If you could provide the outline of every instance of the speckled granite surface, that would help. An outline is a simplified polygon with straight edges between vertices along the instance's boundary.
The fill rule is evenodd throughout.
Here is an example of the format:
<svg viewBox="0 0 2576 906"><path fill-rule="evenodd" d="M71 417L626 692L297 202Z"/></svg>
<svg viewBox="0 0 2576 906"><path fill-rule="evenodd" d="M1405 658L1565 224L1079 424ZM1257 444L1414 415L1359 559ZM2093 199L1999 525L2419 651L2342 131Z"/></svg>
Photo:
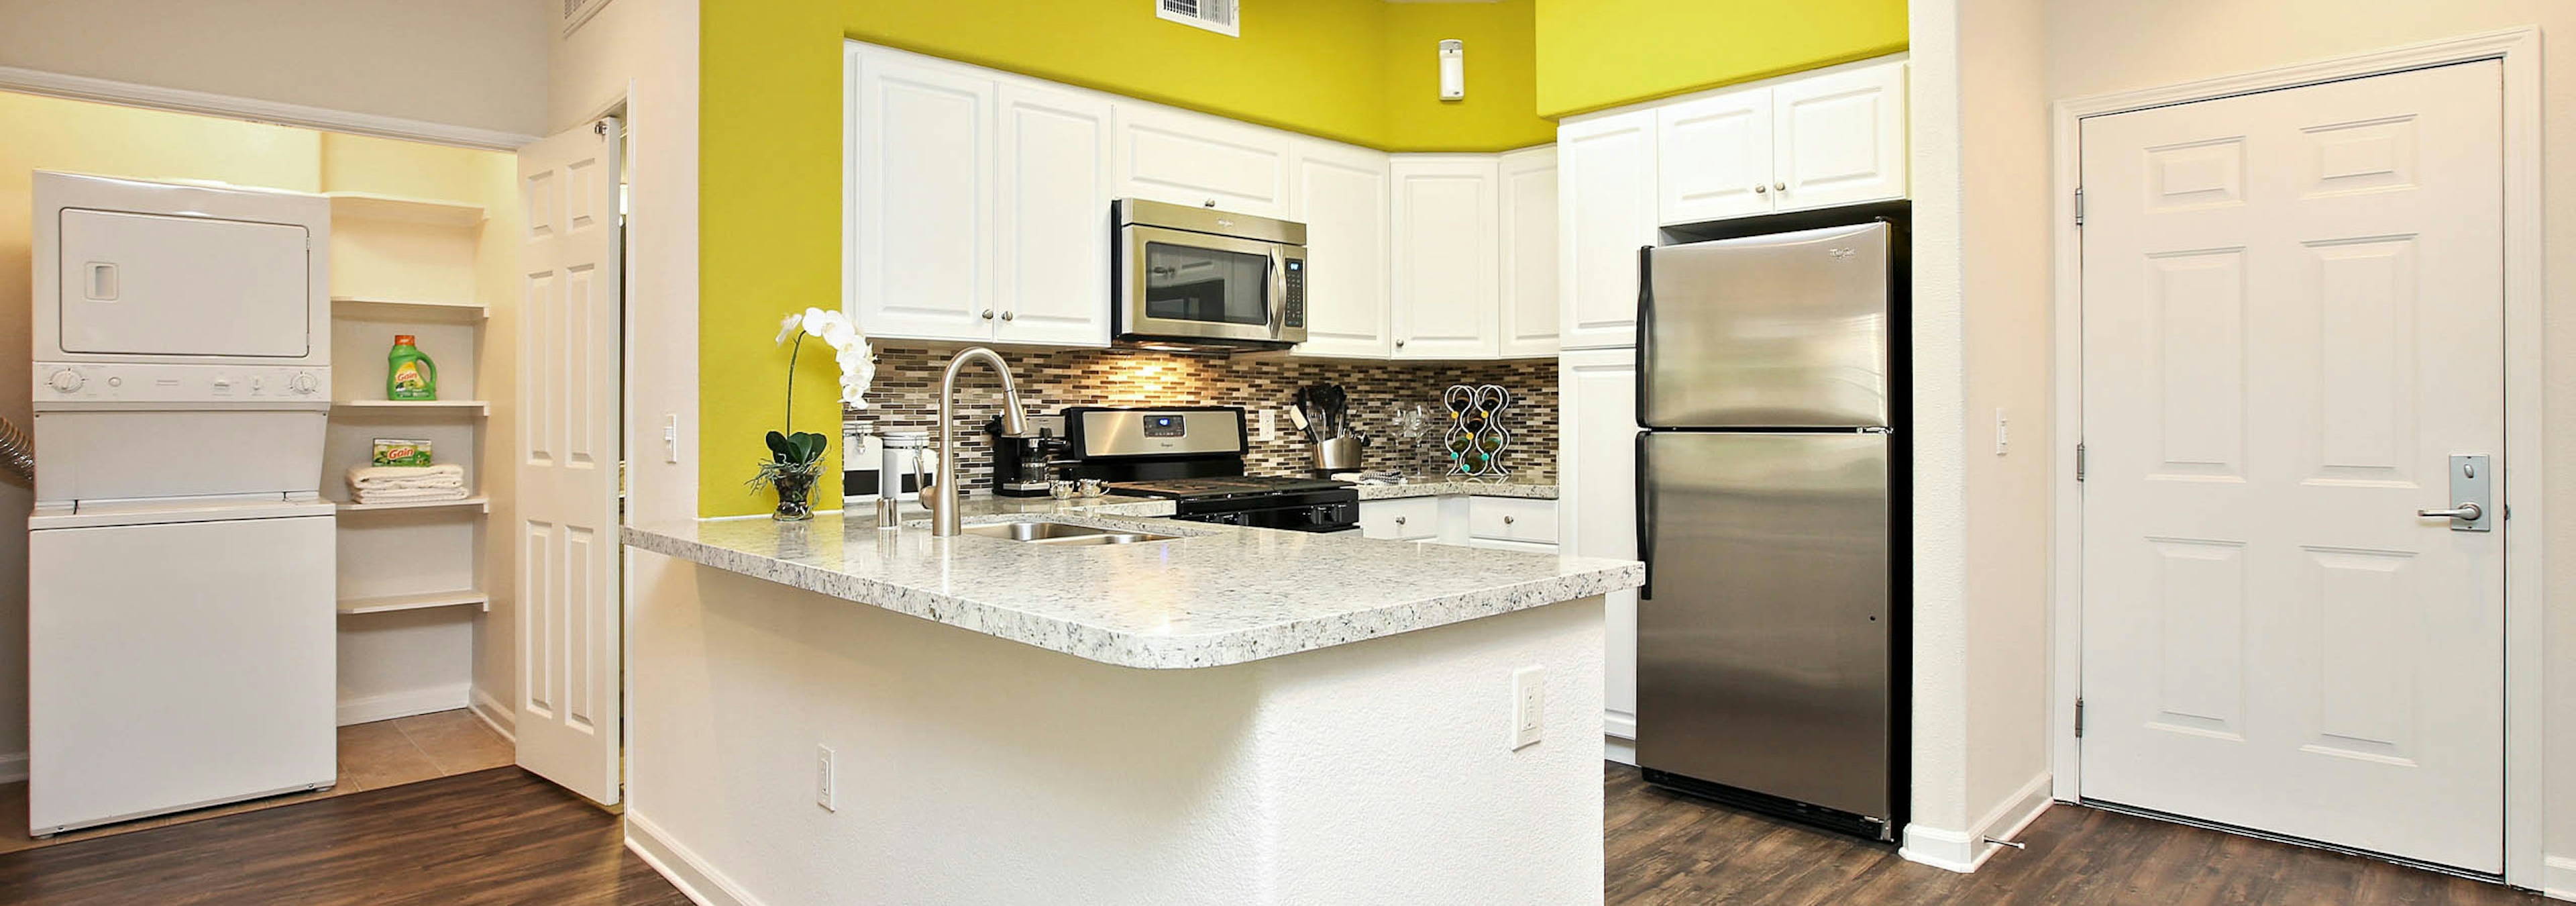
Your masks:
<svg viewBox="0 0 2576 906"><path fill-rule="evenodd" d="M1559 494L1557 485L1531 482L1511 481L1487 482L1456 480L1419 482L1393 485L1361 485L1357 487L1360 500L1372 500L1457 495L1557 500Z"/></svg>
<svg viewBox="0 0 2576 906"><path fill-rule="evenodd" d="M935 539L920 523L892 532L827 513L801 525L749 518L626 527L621 537L633 547L1100 662L1149 670L1212 667L1282 656L1634 588L1644 580L1640 563L1361 538L1356 533L1312 534L1087 513L1063 513L1045 518L1105 527L1135 528L1187 536L1166 542L1074 547L1038 545L973 535ZM1035 516L987 512L967 517L970 523L1028 520Z"/></svg>

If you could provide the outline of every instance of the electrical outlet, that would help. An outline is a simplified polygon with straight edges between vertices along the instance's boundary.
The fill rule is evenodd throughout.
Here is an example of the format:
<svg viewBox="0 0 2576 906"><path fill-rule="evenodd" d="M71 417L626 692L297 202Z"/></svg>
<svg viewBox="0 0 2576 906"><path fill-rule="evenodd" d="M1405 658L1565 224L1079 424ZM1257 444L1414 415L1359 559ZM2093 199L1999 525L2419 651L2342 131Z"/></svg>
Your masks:
<svg viewBox="0 0 2576 906"><path fill-rule="evenodd" d="M1276 420L1278 409L1261 409L1259 417L1259 439L1263 441L1277 441L1277 431Z"/></svg>
<svg viewBox="0 0 2576 906"><path fill-rule="evenodd" d="M827 811L837 811L835 799L834 778L834 751L828 747L818 745L816 757L816 804Z"/></svg>
<svg viewBox="0 0 2576 906"><path fill-rule="evenodd" d="M676 414L666 414L662 430L662 440L665 446L665 463L680 463L679 428Z"/></svg>
<svg viewBox="0 0 2576 906"><path fill-rule="evenodd" d="M1512 749L1516 750L1541 741L1544 730L1545 697L1544 668L1540 666L1528 666L1514 672L1512 689L1514 705L1513 718Z"/></svg>
<svg viewBox="0 0 2576 906"><path fill-rule="evenodd" d="M1994 413L1994 454L1999 456L2008 454L2010 439L2010 426L2007 411L1999 406Z"/></svg>

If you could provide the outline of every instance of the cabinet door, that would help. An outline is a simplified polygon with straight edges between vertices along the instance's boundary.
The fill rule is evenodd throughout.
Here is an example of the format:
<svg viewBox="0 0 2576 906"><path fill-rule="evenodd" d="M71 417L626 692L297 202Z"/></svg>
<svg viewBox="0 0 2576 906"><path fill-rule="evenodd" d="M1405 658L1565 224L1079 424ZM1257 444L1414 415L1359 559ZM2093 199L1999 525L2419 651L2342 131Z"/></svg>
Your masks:
<svg viewBox="0 0 2576 906"><path fill-rule="evenodd" d="M994 337L1002 341L1071 346L1106 346L1109 341L1110 294L1108 205L1110 200L1111 102L1098 96L1012 82L999 89L997 245L995 274L998 317Z"/></svg>
<svg viewBox="0 0 2576 906"><path fill-rule="evenodd" d="M1907 195L1906 69L1900 62L1783 83L1773 88L1774 194L1779 210L1801 209L1900 198Z"/></svg>
<svg viewBox="0 0 2576 906"><path fill-rule="evenodd" d="M1308 226L1306 278L1308 340L1297 348L1300 354L1384 358L1391 352L1392 308L1389 295L1390 207L1388 156L1381 152L1321 141L1300 139L1292 146L1290 172L1291 201L1289 217Z"/></svg>
<svg viewBox="0 0 2576 906"><path fill-rule="evenodd" d="M1288 134L1210 116L1141 103L1116 104L1116 162L1123 196L1272 217L1285 217L1288 208Z"/></svg>
<svg viewBox="0 0 2576 906"><path fill-rule="evenodd" d="M1657 109L1659 151L1657 175L1659 219L1662 224L1689 223L1768 212L1773 209L1773 118L1771 89L1752 89L1706 97Z"/></svg>
<svg viewBox="0 0 2576 906"><path fill-rule="evenodd" d="M1395 196L1393 263L1397 358L1451 359L1492 357L1497 353L1499 205L1497 164L1493 157L1480 155L1398 155L1391 166Z"/></svg>
<svg viewBox="0 0 2576 906"><path fill-rule="evenodd" d="M1557 353L1559 289L1558 173L1555 148L1545 147L1509 153L1500 157L1500 292L1499 355L1506 357L1546 357Z"/></svg>
<svg viewBox="0 0 2576 906"><path fill-rule="evenodd" d="M1441 535L1440 498L1419 497L1364 501L1359 504L1359 520L1364 537L1395 540L1435 540Z"/></svg>
<svg viewBox="0 0 2576 906"><path fill-rule="evenodd" d="M1559 367L1561 419L1556 537L1564 554L1627 560L1637 559L1635 481L1635 391L1637 375L1633 350L1590 350L1564 353ZM1636 590L1613 592L1607 599L1606 729L1610 736L1635 738Z"/></svg>
<svg viewBox="0 0 2576 906"><path fill-rule="evenodd" d="M852 205L849 269L852 313L859 327L870 336L954 340L988 339L992 334L991 250L995 83L966 69L859 52L851 85Z"/></svg>
<svg viewBox="0 0 2576 906"><path fill-rule="evenodd" d="M1567 349L1633 346L1636 319L1638 250L1654 241L1656 206L1656 121L1649 109L1565 124L1559 130L1560 283L1560 345Z"/></svg>

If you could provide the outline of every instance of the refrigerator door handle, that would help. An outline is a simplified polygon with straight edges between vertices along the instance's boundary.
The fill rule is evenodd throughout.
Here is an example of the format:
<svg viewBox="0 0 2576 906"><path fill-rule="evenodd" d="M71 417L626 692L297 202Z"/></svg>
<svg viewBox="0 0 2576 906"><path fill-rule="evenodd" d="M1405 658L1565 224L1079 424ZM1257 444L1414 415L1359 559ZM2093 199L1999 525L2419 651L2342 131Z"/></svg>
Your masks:
<svg viewBox="0 0 2576 906"><path fill-rule="evenodd" d="M1648 341L1651 334L1652 300L1652 275L1651 264L1654 245L1640 246L1638 253L1638 298L1634 340L1635 358L1635 391L1632 395L1635 421L1640 428L1649 427L1646 418L1648 398L1646 391L1648 376L1653 372L1651 367L1653 345Z"/></svg>
<svg viewBox="0 0 2576 906"><path fill-rule="evenodd" d="M1635 497L1636 527L1635 550L1645 566L1645 578L1640 587L1638 596L1640 601L1650 600L1653 575L1652 489L1647 456L1648 440L1653 434L1641 431L1635 437Z"/></svg>

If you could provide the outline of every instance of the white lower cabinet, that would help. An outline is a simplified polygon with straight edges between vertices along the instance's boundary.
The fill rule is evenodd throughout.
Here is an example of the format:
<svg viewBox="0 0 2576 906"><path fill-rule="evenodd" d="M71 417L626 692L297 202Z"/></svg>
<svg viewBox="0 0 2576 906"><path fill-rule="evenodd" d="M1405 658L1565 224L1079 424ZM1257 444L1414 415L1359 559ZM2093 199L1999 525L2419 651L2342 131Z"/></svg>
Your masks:
<svg viewBox="0 0 2576 906"><path fill-rule="evenodd" d="M1635 393L1637 374L1633 349L1568 351L1560 358L1560 431L1557 539L1566 554L1636 560ZM1605 728L1609 735L1633 739L1636 732L1636 590L1613 593L1607 600L1606 628Z"/></svg>
<svg viewBox="0 0 2576 906"><path fill-rule="evenodd" d="M1364 537L1394 540L1438 540L1441 535L1441 497L1417 497L1364 501L1359 505L1359 520Z"/></svg>

